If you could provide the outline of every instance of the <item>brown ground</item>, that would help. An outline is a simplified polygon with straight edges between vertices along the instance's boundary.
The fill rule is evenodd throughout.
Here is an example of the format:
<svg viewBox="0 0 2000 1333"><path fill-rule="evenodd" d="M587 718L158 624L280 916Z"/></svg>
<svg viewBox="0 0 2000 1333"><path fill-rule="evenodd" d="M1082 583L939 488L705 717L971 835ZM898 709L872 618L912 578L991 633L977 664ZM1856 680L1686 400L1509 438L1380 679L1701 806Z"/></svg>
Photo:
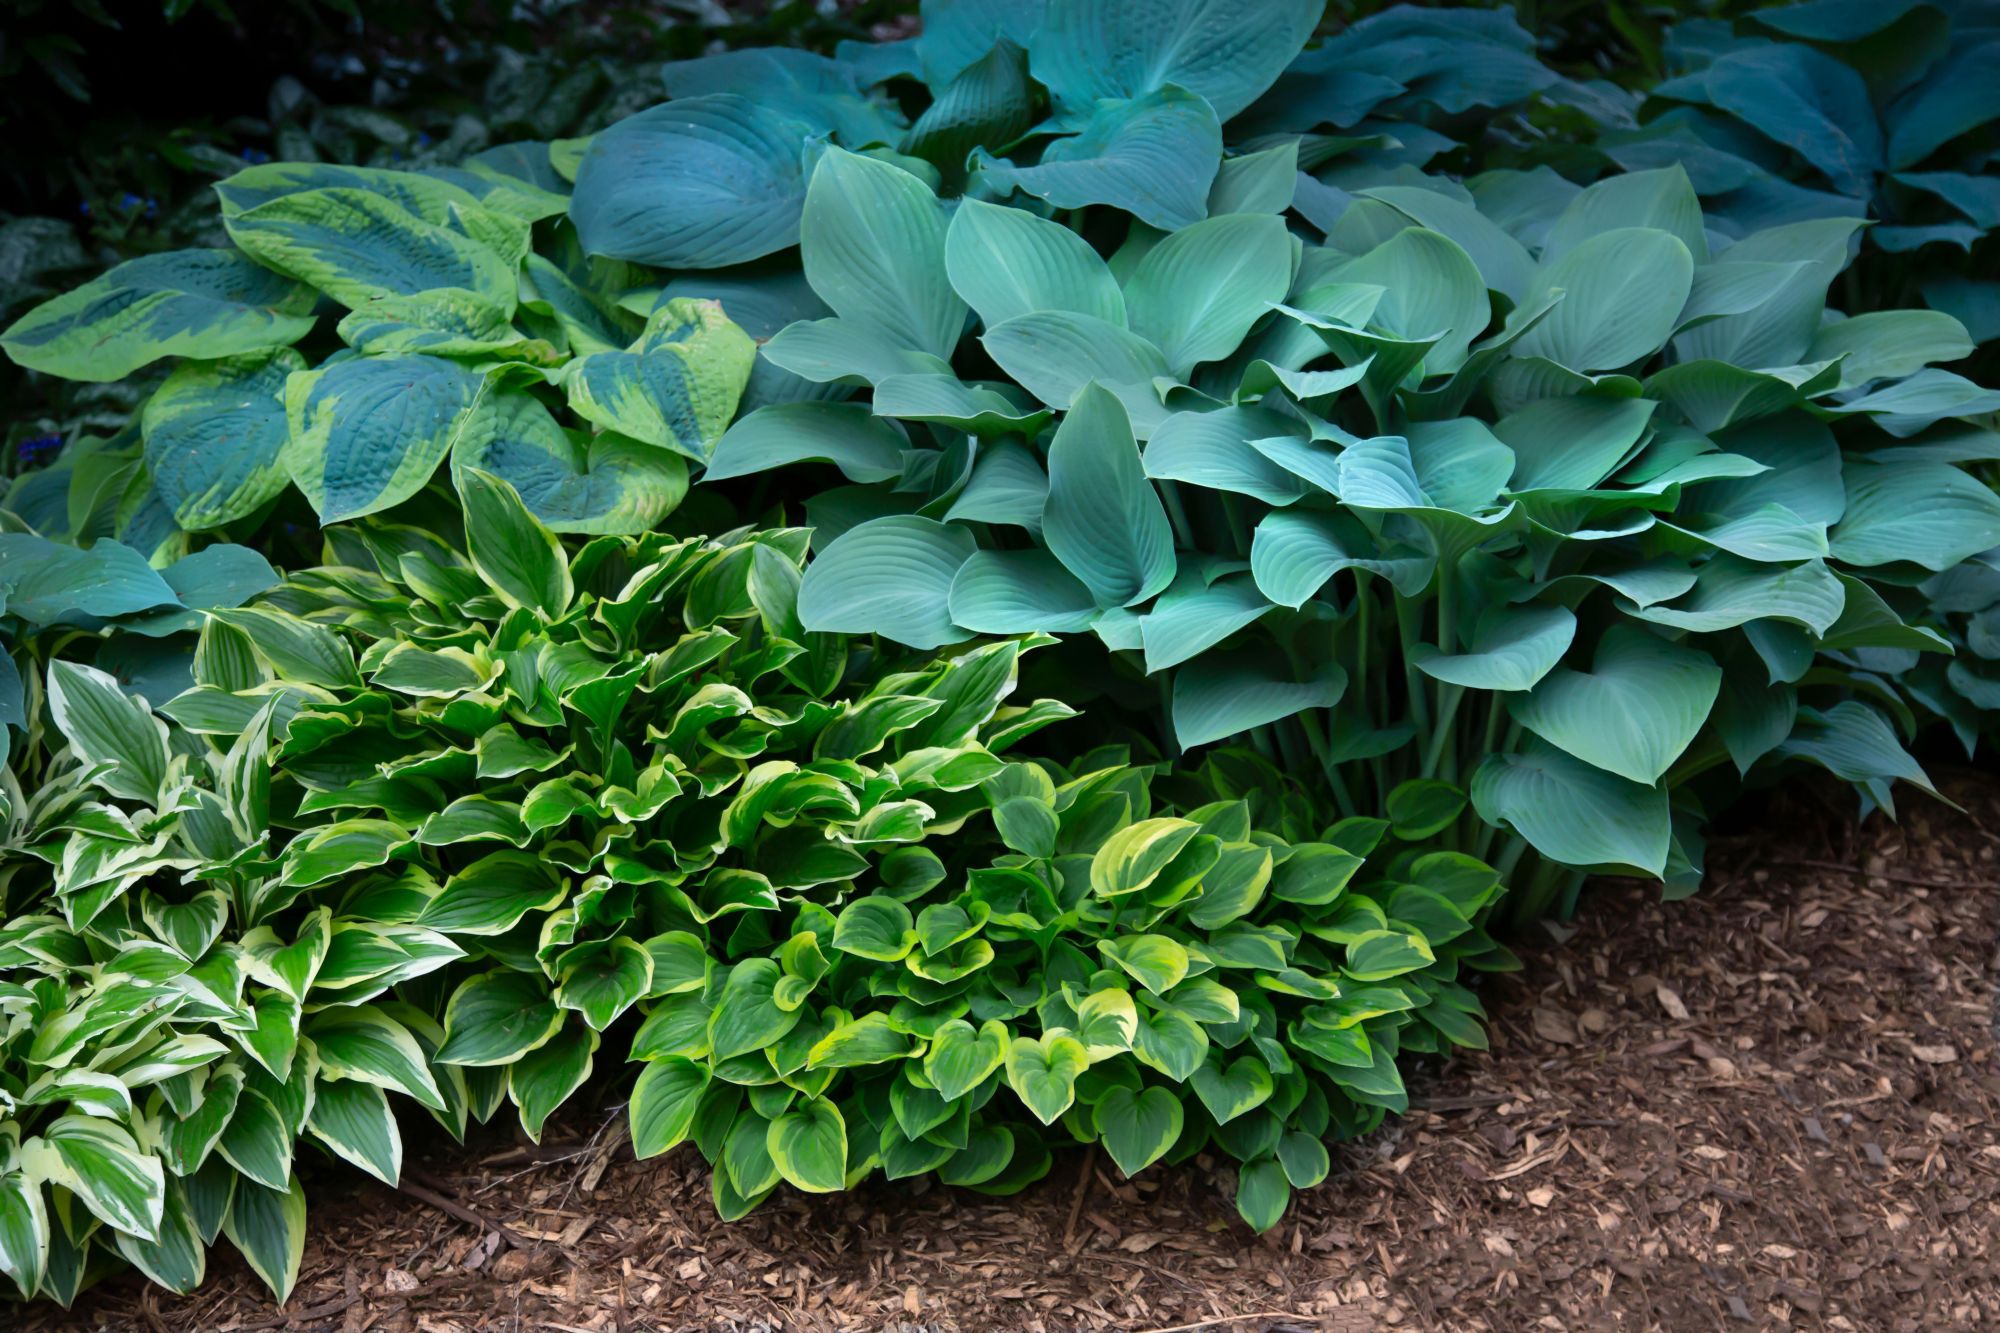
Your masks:
<svg viewBox="0 0 2000 1333"><path fill-rule="evenodd" d="M1804 796L1771 808L1759 835L1717 841L1710 885L1694 902L1661 905L1651 890L1615 882L1594 889L1571 939L1529 943L1525 972L1493 987L1494 1051L1429 1075L1427 1109L1337 1157L1336 1175L1262 1240L1235 1221L1228 1194L1205 1171L1152 1172L1130 1185L1073 1157L1027 1195L1001 1201L935 1187L876 1185L846 1198L783 1197L734 1227L714 1219L704 1167L689 1148L642 1166L613 1133L551 1144L540 1162L497 1140L419 1163L405 1194L322 1171L299 1291L281 1315L224 1244L199 1295L180 1301L125 1277L83 1297L75 1314L30 1313L22 1331L307 1329L341 1333L692 1330L1246 1330L1708 1328L1942 1329L1980 1326L2000 1301L2000 1071L1994 1056L2000 784L1968 773L1949 786L1968 814L1913 800L1900 827L1879 819L1856 831Z"/></svg>

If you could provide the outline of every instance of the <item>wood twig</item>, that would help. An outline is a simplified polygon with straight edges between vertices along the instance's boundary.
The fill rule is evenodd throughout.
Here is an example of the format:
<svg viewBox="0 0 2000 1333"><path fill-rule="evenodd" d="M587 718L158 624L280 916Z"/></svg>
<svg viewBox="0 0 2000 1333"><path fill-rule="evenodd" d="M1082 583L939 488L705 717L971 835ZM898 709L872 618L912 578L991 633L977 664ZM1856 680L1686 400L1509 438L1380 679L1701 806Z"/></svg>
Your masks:
<svg viewBox="0 0 2000 1333"><path fill-rule="evenodd" d="M275 1329L301 1321L322 1319L341 1313L358 1302L358 1295L345 1295L313 1307L252 1322L243 1323L235 1326L239 1333L251 1333L255 1330Z"/></svg>
<svg viewBox="0 0 2000 1333"><path fill-rule="evenodd" d="M1994 887L1989 883L1985 884L1969 881L1939 879L1906 874L1888 870L1870 870L1864 867L1835 862L1806 859L1791 859L1780 864L1845 874L1858 879L1879 879L1894 883L1930 888L1956 890L1969 890Z"/></svg>
<svg viewBox="0 0 2000 1333"><path fill-rule="evenodd" d="M496 1233L512 1247L526 1250L534 1244L521 1234L461 1203L420 1185L404 1180L396 1186L400 1191L461 1221Z"/></svg>
<svg viewBox="0 0 2000 1333"><path fill-rule="evenodd" d="M1063 1244L1066 1251L1074 1250L1076 1231L1094 1174L1096 1147L1094 1143L1086 1149L1081 1161L1078 1181L1065 1228Z"/></svg>
<svg viewBox="0 0 2000 1333"><path fill-rule="evenodd" d="M1297 1320L1311 1324L1318 1322L1316 1317L1288 1311L1263 1311L1251 1313L1203 1319L1188 1323L1146 1329L1141 1333L1193 1333L1197 1330L1266 1319L1280 1319Z"/></svg>

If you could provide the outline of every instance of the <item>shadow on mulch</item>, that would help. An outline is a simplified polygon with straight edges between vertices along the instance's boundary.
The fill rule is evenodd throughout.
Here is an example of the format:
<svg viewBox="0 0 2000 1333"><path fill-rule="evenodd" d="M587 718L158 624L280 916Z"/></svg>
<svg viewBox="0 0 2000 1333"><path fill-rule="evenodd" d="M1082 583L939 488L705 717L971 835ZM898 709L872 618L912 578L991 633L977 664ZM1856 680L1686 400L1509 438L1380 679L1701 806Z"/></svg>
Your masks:
<svg viewBox="0 0 2000 1333"><path fill-rule="evenodd" d="M1336 1156L1336 1175L1262 1239L1234 1219L1227 1168L1151 1172L1124 1183L1107 1164L1074 1154L1035 1190L1002 1201L924 1184L875 1184L847 1197L781 1196L742 1223L720 1224L709 1202L706 1169L691 1149L636 1164L616 1130L527 1153L497 1142L423 1161L408 1194L322 1172L299 1290L280 1313L226 1245L215 1251L207 1286L184 1301L125 1276L85 1296L74 1313L30 1312L21 1333L106 1329L462 1333L713 1329L1144 1330L1225 1328L1263 1333L1372 1329L1791 1328L1918 1330L1980 1326L2000 1302L2000 1075L1994 1056L2000 782L1968 772L1947 785L1964 814L1927 800L1856 829L1795 798L1774 804L1758 833L1714 842L1709 886L1692 902L1661 905L1654 889L1611 880L1593 887L1572 935L1526 943L1524 972L1489 989L1494 1050L1425 1075L1426 1107Z"/></svg>

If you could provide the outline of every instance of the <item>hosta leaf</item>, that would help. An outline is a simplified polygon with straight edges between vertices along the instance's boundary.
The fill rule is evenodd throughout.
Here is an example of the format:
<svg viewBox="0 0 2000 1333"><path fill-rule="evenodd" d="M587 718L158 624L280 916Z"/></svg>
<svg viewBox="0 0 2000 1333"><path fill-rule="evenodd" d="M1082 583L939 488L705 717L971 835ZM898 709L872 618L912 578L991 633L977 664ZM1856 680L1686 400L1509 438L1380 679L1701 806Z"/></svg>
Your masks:
<svg viewBox="0 0 2000 1333"><path fill-rule="evenodd" d="M691 1133L703 1094L710 1084L709 1066L682 1057L666 1056L647 1061L634 1087L629 1108L634 1154L641 1159L659 1155L682 1141Z"/></svg>
<svg viewBox="0 0 2000 1333"><path fill-rule="evenodd" d="M1617 626L1600 641L1590 673L1559 669L1546 676L1527 696L1510 701L1510 712L1525 727L1586 762L1648 787L1658 781L1693 740L1713 707L1723 675L1706 653L1676 645L1633 627Z"/></svg>
<svg viewBox="0 0 2000 1333"><path fill-rule="evenodd" d="M1878 379L1901 379L1931 364L1957 361L1973 353L1974 345L1963 324L1948 314L1934 310L1869 311L1821 327L1805 357L1814 362L1842 360L1840 375L1842 385L1858 385Z"/></svg>
<svg viewBox="0 0 2000 1333"><path fill-rule="evenodd" d="M164 725L141 700L125 693L111 675L96 668L63 661L51 662L48 673L49 706L56 726L80 758L89 764L105 766L95 781L113 795L151 805L159 802L168 762L168 736Z"/></svg>
<svg viewBox="0 0 2000 1333"><path fill-rule="evenodd" d="M1048 87L1060 105L1085 108L1104 98L1133 97L1175 84L1203 97L1224 121L1245 109L1274 82L1311 35L1321 13L1309 0L1146 0L1115 6L1100 6L1085 0L1049 0L1043 24L1029 42L1035 77Z"/></svg>
<svg viewBox="0 0 2000 1333"><path fill-rule="evenodd" d="M1166 238L1145 255L1127 283L1125 297L1133 330L1162 350L1173 373L1185 379L1197 363L1218 360L1234 352L1254 323L1286 295L1292 280L1292 243L1282 221L1274 215L1236 214L1199 221Z"/></svg>
<svg viewBox="0 0 2000 1333"><path fill-rule="evenodd" d="M1594 235L1547 267L1536 280L1538 293L1563 288L1566 297L1512 346L1516 357L1545 357L1578 373L1615 370L1648 357L1666 343L1693 285L1693 259L1685 243L1667 232L1649 228L1623 228Z"/></svg>
<svg viewBox="0 0 2000 1333"><path fill-rule="evenodd" d="M64 378L97 382L115 381L164 356L183 356L212 360L269 351L295 343L312 328L312 291L232 250L176 250L127 261L88 283L31 309L0 335L0 345L17 364Z"/></svg>
<svg viewBox="0 0 2000 1333"><path fill-rule="evenodd" d="M893 426L858 404L803 402L764 406L736 421L719 440L704 476L711 481L751 474L802 461L822 461L834 464L852 482L867 483L891 480L901 476L907 439Z"/></svg>
<svg viewBox="0 0 2000 1333"><path fill-rule="evenodd" d="M540 977L498 970L469 978L456 989L445 1009L444 1024L446 1039L436 1056L439 1063L479 1066L505 1066L552 1039L562 1027L563 1016Z"/></svg>
<svg viewBox="0 0 2000 1333"><path fill-rule="evenodd" d="M1187 949L1167 936L1154 934L1143 934L1099 941L1098 950L1106 960L1129 974L1154 995L1163 995L1178 985L1186 977L1190 961Z"/></svg>
<svg viewBox="0 0 2000 1333"><path fill-rule="evenodd" d="M586 252L672 269L705 269L745 262L797 243L806 191L801 159L809 128L752 98L725 93L684 97L633 115L592 136L578 171L569 213Z"/></svg>
<svg viewBox="0 0 2000 1333"><path fill-rule="evenodd" d="M577 359L564 369L563 382L571 406L580 417L604 429L706 462L733 416L757 352L748 334L726 318L717 302L682 298L665 302L651 314L644 333L625 351L598 352Z"/></svg>
<svg viewBox="0 0 2000 1333"><path fill-rule="evenodd" d="M1497 608L1481 616L1472 633L1468 652L1458 653L1441 652L1431 645L1417 645L1411 656L1416 667L1432 678L1468 688L1499 691L1532 690L1566 653L1576 633L1576 615L1561 605L1530 605L1513 608Z"/></svg>
<svg viewBox="0 0 2000 1333"><path fill-rule="evenodd" d="M1046 1034L1040 1038L1016 1037L1009 1044L1005 1059L1006 1075L1009 1085L1033 1114L1044 1124L1052 1124L1075 1101L1075 1082L1088 1066L1088 1056L1082 1044L1071 1037L1057 1034Z"/></svg>
<svg viewBox="0 0 2000 1333"><path fill-rule="evenodd" d="M467 549L471 559L487 583L508 605L534 611L552 621L567 609L575 593L567 558L560 541L528 510L517 491L502 478L468 467L457 475L458 490L465 512Z"/></svg>
<svg viewBox="0 0 2000 1333"><path fill-rule="evenodd" d="M815 167L806 200L800 241L804 270L814 290L844 322L880 334L901 349L949 358L962 331L967 309L945 278L945 213L929 188L908 172L884 162L829 147Z"/></svg>
<svg viewBox="0 0 2000 1333"><path fill-rule="evenodd" d="M1168 417L1153 431L1142 456L1146 474L1151 478L1181 481L1214 489L1249 495L1275 506L1286 506L1310 494L1309 484L1277 464L1252 445L1251 440L1289 434L1293 428L1286 417L1262 407L1229 407L1207 412L1178 412Z"/></svg>
<svg viewBox="0 0 2000 1333"><path fill-rule="evenodd" d="M913 515L898 515L868 520L853 527L827 545L807 569L798 596L798 615L808 630L848 633L878 633L910 646L929 649L965 636L953 625L948 604L954 578L976 547L971 533L963 527ZM894 597L884 597L885 588L894 589Z"/></svg>
<svg viewBox="0 0 2000 1333"><path fill-rule="evenodd" d="M1116 396L1128 415L1132 432L1144 440L1169 416L1154 385L1171 373L1162 352L1141 337L1097 317L1062 311L1041 311L1015 317L989 329L979 340L996 363L1050 407L1067 410L1093 382Z"/></svg>
<svg viewBox="0 0 2000 1333"><path fill-rule="evenodd" d="M1641 785L1592 766L1536 739L1518 753L1488 756L1472 777L1471 792L1474 805L1486 821L1511 827L1546 857L1570 866L1632 867L1658 878L1665 869L1672 834L1666 790Z"/></svg>
<svg viewBox="0 0 2000 1333"><path fill-rule="evenodd" d="M1063 210L1104 203L1130 213L1149 225L1171 231L1202 219L1221 158L1221 135L1216 113L1204 99L1177 86L1169 86L1124 100L1098 101L1077 135L1050 143L1037 166L1018 167L976 151L981 180L998 192L1021 190Z"/></svg>
<svg viewBox="0 0 2000 1333"><path fill-rule="evenodd" d="M848 1147L845 1121L836 1105L829 1099L804 1100L771 1122L767 1131L767 1150L780 1175L798 1189L818 1193L835 1192L845 1187Z"/></svg>
<svg viewBox="0 0 2000 1333"><path fill-rule="evenodd" d="M1915 165L1951 140L1994 119L1997 114L1989 96L1995 71L2000 68L2000 45L1987 32L1985 40L1964 42L1902 95L1888 112L1887 164L1898 169Z"/></svg>
<svg viewBox="0 0 2000 1333"><path fill-rule="evenodd" d="M1065 311L1094 317L1122 327L1125 322L1126 300L1106 263L1077 232L1023 209L1001 207L969 197L960 203L947 232L944 259L951 286L989 329L1015 317L1040 311Z"/></svg>
<svg viewBox="0 0 2000 1333"><path fill-rule="evenodd" d="M307 1123L308 1131L338 1156L393 1186L398 1182L402 1161L402 1143L398 1126L382 1086L354 1080L322 1081L316 1089Z"/></svg>
<svg viewBox="0 0 2000 1333"><path fill-rule="evenodd" d="M484 383L480 376L442 359L423 355L350 359L291 376L285 388L290 435L284 453L285 466L326 524L353 518L398 505L426 484L471 418Z"/></svg>
<svg viewBox="0 0 2000 1333"><path fill-rule="evenodd" d="M1212 651L1179 669L1173 686L1172 713L1177 740L1184 747L1213 743L1309 708L1332 708L1347 689L1346 675L1337 664L1327 663L1316 678L1298 681L1284 664L1273 662L1268 653L1247 650L1231 653Z"/></svg>
<svg viewBox="0 0 2000 1333"><path fill-rule="evenodd" d="M295 1176L284 1189L272 1189L249 1180L239 1181L221 1229L281 1304L287 1299L297 1279L303 1255L306 1219L305 1196Z"/></svg>
<svg viewBox="0 0 2000 1333"><path fill-rule="evenodd" d="M1159 592L1172 580L1175 566L1172 535L1163 505L1146 478L1127 414L1113 394L1101 386L1087 386L1080 392L1048 448L1050 494L1043 515L1043 532L1050 551L1092 591L1101 607L1129 606Z"/></svg>
<svg viewBox="0 0 2000 1333"><path fill-rule="evenodd" d="M709 1029L714 1060L719 1061L772 1045L798 1024L801 1015L798 1009L785 1010L772 998L781 976L778 964L766 958L750 958L732 968L716 1002Z"/></svg>
<svg viewBox="0 0 2000 1333"><path fill-rule="evenodd" d="M508 1095L516 1106L523 1130L531 1139L538 1142L548 1117L588 1079L600 1040L597 1031L571 1025L565 1034L524 1055L508 1068Z"/></svg>
<svg viewBox="0 0 2000 1333"><path fill-rule="evenodd" d="M176 369L146 403L143 416L147 466L156 489L180 525L191 530L214 529L249 515L283 491L291 480L280 459L289 432L283 395L288 374L305 369L305 360L288 348L277 352L187 363Z"/></svg>
<svg viewBox="0 0 2000 1333"><path fill-rule="evenodd" d="M939 1095L948 1101L955 1101L983 1083L1004 1064L1009 1046L1009 1035L1004 1025L996 1020L990 1020L977 1029L963 1019L951 1019L940 1025L924 1058L924 1073Z"/></svg>
<svg viewBox="0 0 2000 1333"><path fill-rule="evenodd" d="M1672 605L1631 606L1627 613L1638 618L1695 632L1713 632L1766 619L1796 623L1819 635L1833 624L1846 601L1839 582L1820 560L1809 560L1791 567L1757 564L1721 554L1700 567L1694 589Z"/></svg>
<svg viewBox="0 0 2000 1333"><path fill-rule="evenodd" d="M1490 321L1490 305L1485 283L1469 255L1447 236L1421 228L1403 229L1360 256L1332 270L1327 277L1337 283L1380 286L1383 290L1368 326L1399 338L1431 342L1422 362L1424 375L1449 373L1463 364L1470 345Z"/></svg>
<svg viewBox="0 0 2000 1333"><path fill-rule="evenodd" d="M454 481L475 470L496 476L513 488L534 517L553 532L622 534L649 531L677 507L688 488L688 468L680 455L607 431L587 437L563 429L540 400L522 391L502 391L485 394L453 447L452 460Z"/></svg>
<svg viewBox="0 0 2000 1333"><path fill-rule="evenodd" d="M158 1238L164 1208L165 1182L160 1160L142 1151L123 1126L99 1118L69 1113L49 1123L20 1149L20 1163L32 1179L57 1184L70 1191L95 1215L113 1228L150 1240Z"/></svg>
<svg viewBox="0 0 2000 1333"><path fill-rule="evenodd" d="M1114 1088L1096 1103L1092 1111L1092 1122L1105 1148L1128 1179L1160 1159L1180 1140L1185 1114L1178 1098L1165 1087L1154 1086L1139 1090L1122 1087Z"/></svg>
<svg viewBox="0 0 2000 1333"><path fill-rule="evenodd" d="M2000 544L2000 495L1959 468L1940 462L1899 461L1892 463L1848 462L1844 472L1847 494L1846 512L1829 536L1833 558L1846 564L1868 566L1908 560L1938 572Z"/></svg>
<svg viewBox="0 0 2000 1333"><path fill-rule="evenodd" d="M443 1096L430 1072L428 1059L407 1028L372 1006L324 1010L307 1025L303 1034L311 1039L318 1051L321 1069L327 1077L354 1079L405 1093L429 1108L444 1110Z"/></svg>
<svg viewBox="0 0 2000 1333"><path fill-rule="evenodd" d="M1274 1157L1244 1164L1239 1173L1236 1197L1237 1212L1253 1230L1262 1233L1274 1227L1282 1217L1290 1202L1291 1187L1284 1169Z"/></svg>
<svg viewBox="0 0 2000 1333"><path fill-rule="evenodd" d="M600 1032L647 993L652 986L652 956L643 946L628 938L617 937L607 940L593 941L575 946L557 959L555 999L560 1007L580 1012L593 1030Z"/></svg>
<svg viewBox="0 0 2000 1333"><path fill-rule="evenodd" d="M1165 670L1199 654L1274 609L1249 574L1226 576L1206 585L1197 577L1184 577L1158 599L1153 608L1141 621L1141 634L1148 672Z"/></svg>

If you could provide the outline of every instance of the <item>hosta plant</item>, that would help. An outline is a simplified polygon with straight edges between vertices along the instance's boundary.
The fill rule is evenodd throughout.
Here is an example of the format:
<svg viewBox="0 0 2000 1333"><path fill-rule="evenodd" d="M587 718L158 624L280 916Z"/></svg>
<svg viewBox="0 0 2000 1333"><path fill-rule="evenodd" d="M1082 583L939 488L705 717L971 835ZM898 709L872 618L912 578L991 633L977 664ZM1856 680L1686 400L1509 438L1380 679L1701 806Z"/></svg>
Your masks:
<svg viewBox="0 0 2000 1333"><path fill-rule="evenodd" d="M717 1206L736 1217L780 1185L835 1190L879 1171L1005 1192L1040 1177L1058 1144L1098 1141L1128 1173L1211 1146L1239 1160L1238 1208L1260 1228L1328 1170L1325 1140L1363 1131L1405 1104L1399 1057L1484 1043L1471 972L1513 964L1481 927L1501 889L1494 870L1381 820L1320 821L1299 789L1254 755L1229 753L1187 772L1100 747L1059 762L1017 756L1027 738L1073 709L1011 699L1029 635L934 654L800 627L796 602L806 535L797 530L559 540L498 477L466 469L462 531L441 504L428 530L371 517L327 531L328 561L238 606L204 609L191 689L154 704L79 657L93 640L74 632L31 683L11 788L1 960L1 1262L23 1290L65 1298L121 1255L177 1290L200 1280L204 1244L226 1234L282 1299L297 1275L304 1213L295 1156L319 1148L393 1183L404 1152L395 1107L407 1097L456 1134L510 1103L530 1136L591 1076L606 1036L642 1064L629 1095L632 1140L644 1155L692 1138L713 1162Z"/></svg>

